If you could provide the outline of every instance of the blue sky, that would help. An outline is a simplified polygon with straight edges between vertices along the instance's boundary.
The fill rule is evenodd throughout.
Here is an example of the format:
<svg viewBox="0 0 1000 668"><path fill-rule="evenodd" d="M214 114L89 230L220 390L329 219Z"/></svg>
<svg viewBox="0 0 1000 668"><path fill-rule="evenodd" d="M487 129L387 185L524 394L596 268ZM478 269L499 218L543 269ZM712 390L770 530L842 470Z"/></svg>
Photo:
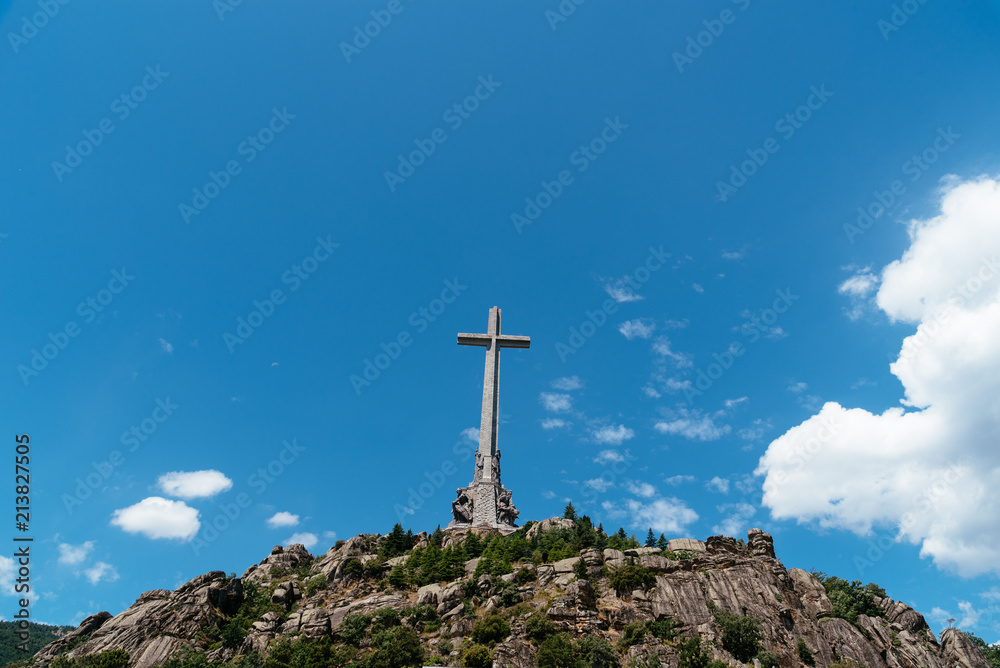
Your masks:
<svg viewBox="0 0 1000 668"><path fill-rule="evenodd" d="M606 527L700 538L759 526L772 533L784 564L878 583L942 627L949 618L993 642L1000 638L998 571L997 355L989 335L998 289L987 278L998 250L998 2L848 2L832 7L725 0L681 8L646 2L623 9L590 2L442 5L425 2L103 4L0 2L3 171L0 271L3 428L13 457L15 434L30 433L33 616L49 623L74 623L97 610L122 611L145 589L172 588L207 570L241 571L283 541L304 539L315 554L358 532L388 531L397 520L419 532L448 522L455 488L468 483L481 394L482 350L457 347L456 333L484 331L489 306L502 307L504 332L532 336L532 348L502 354L503 476L525 521L560 514L567 498ZM900 348L947 303L957 312L908 356ZM2 616L12 617L11 563L0 560ZM981 286L955 303L952 287L981 271Z"/></svg>

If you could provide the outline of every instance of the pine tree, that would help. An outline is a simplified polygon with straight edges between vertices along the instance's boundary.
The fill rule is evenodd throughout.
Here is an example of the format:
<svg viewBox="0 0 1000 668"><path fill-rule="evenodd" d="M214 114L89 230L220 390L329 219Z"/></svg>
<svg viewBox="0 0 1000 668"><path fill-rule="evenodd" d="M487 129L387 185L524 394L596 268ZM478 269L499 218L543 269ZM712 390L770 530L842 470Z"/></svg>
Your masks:
<svg viewBox="0 0 1000 668"><path fill-rule="evenodd" d="M657 542L657 547L662 550L667 550L669 544L663 533L661 533Z"/></svg>
<svg viewBox="0 0 1000 668"><path fill-rule="evenodd" d="M575 507L573 506L572 502L569 502L564 509L563 518L575 521L577 518Z"/></svg>
<svg viewBox="0 0 1000 668"><path fill-rule="evenodd" d="M656 547L656 538L653 532L652 528L649 528L645 542L644 547Z"/></svg>

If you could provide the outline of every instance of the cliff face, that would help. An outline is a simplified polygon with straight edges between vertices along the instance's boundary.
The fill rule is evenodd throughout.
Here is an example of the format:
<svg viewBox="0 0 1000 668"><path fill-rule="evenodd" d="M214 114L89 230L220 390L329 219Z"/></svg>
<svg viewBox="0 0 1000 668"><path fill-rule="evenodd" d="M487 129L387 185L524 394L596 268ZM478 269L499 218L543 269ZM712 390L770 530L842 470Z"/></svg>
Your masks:
<svg viewBox="0 0 1000 668"><path fill-rule="evenodd" d="M779 666L801 666L800 641L811 651L815 667L858 665L870 668L989 668L987 661L964 635L951 628L938 640L918 612L889 598L875 598L884 616L858 616L856 625L831 615L832 605L820 580L802 569L786 569L775 557L770 535L751 529L746 544L720 535L703 542L684 538L672 541L666 553L652 547L625 551L586 549L578 557L526 567L535 579L518 587L523 601L575 636L594 636L616 643L629 623L671 618L682 636L700 637L709 656L733 666L744 666L722 647L722 631L712 609L745 615L759 620L763 649L777 656ZM187 647L208 651L209 659L226 660L255 651L265 655L281 637L310 640L335 635L347 614L372 612L386 608L400 610L418 604L434 607L441 625L430 632L420 625L420 639L429 657L447 638L455 646L471 634L475 618L502 609L501 592L510 591L515 575L474 577L476 558L466 563L464 578L415 588L394 589L384 578L405 556L379 563L376 552L381 536L361 534L316 559L300 545L274 548L269 556L236 579L218 571L199 576L173 592L162 589L144 593L129 609L114 617L105 612L86 618L78 629L40 650L33 665L43 668L58 656L77 657L115 649L127 650L134 668L153 667ZM245 582L267 590L276 608L256 619L238 649L222 648L211 632L238 613L243 602ZM527 668L536 665L537 646L525 637L526 614L511 615L511 634L493 649L493 666ZM642 641L628 648L621 662L655 656L645 664L678 667L678 645L647 634ZM655 582L617 596L606 574L628 563L639 564L655 574ZM536 532L568 521L549 520L533 528ZM479 594L469 597L466 585L476 580ZM458 666L457 650L444 660ZM582 558L588 578L580 579L584 569L575 563ZM462 537L449 534L445 545Z"/></svg>

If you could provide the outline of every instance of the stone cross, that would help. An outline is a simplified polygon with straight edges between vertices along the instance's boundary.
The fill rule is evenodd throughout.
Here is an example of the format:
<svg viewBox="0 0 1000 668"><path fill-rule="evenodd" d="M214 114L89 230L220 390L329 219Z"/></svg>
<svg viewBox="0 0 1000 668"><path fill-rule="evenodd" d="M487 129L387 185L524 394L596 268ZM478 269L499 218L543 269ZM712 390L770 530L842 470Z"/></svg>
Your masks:
<svg viewBox="0 0 1000 668"><path fill-rule="evenodd" d="M495 526L502 525L513 526L510 512L516 513L510 500L510 492L503 489L499 476L498 426L499 376L499 356L501 348L530 348L530 336L501 335L501 310L497 307L492 307L489 312L489 322L486 334L459 333L457 340L458 344L485 347L486 351L479 446L476 459L476 469L472 487L459 491L460 501L464 491L472 492L464 499L473 501L473 524ZM497 500L500 499L504 512L498 514ZM459 514L456 510L456 522L459 522ZM499 516L503 514L507 521Z"/></svg>
<svg viewBox="0 0 1000 668"><path fill-rule="evenodd" d="M501 310L497 307L492 307L489 312L489 322L486 334L477 334L459 333L457 339L458 345L465 345L486 347L486 356L484 378L480 433L479 452L482 458L482 480L492 480L492 460L496 455L498 440L499 361L500 348L530 348L530 337L524 336L501 335Z"/></svg>

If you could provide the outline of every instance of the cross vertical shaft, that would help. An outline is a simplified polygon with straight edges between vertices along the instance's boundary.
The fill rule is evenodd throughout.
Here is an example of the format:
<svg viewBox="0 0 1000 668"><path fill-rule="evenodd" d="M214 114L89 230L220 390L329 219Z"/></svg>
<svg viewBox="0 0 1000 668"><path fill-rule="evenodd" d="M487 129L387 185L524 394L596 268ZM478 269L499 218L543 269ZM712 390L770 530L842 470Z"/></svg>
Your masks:
<svg viewBox="0 0 1000 668"><path fill-rule="evenodd" d="M473 334L459 333L457 340L458 344L485 347L486 351L484 374L480 434L476 468L472 487L460 491L460 500L462 491L470 492L468 497L475 507L475 520L477 524L484 522L493 527L500 523L498 513L505 516L505 526L512 526L511 511L516 517L516 512L510 501L510 492L503 489L499 479L498 429L499 423L499 360L501 348L530 348L530 337L506 335L501 334L501 310L497 307L492 307L489 312L488 328L486 334ZM504 511L500 512L497 505L498 498ZM456 523L458 520L458 512L456 508Z"/></svg>

